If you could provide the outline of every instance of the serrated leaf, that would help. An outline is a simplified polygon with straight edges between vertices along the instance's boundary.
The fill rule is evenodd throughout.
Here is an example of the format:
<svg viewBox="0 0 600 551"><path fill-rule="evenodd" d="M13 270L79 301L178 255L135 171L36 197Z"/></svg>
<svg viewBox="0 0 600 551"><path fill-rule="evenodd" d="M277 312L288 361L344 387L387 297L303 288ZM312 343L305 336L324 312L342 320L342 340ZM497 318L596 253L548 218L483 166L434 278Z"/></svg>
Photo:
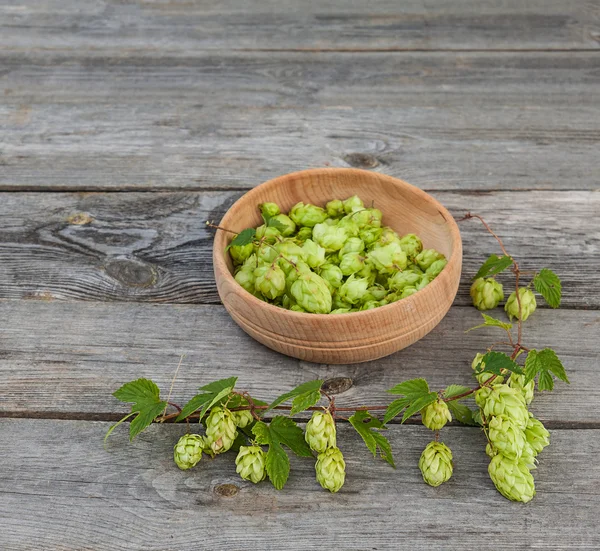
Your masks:
<svg viewBox="0 0 600 551"><path fill-rule="evenodd" d="M490 373L500 376L503 374L501 370L505 370L519 374L523 374L523 369L506 354L499 352L492 351L486 353L481 359L475 370L475 374Z"/></svg>
<svg viewBox="0 0 600 551"><path fill-rule="evenodd" d="M409 380L395 386L387 391L392 394L404 395L408 397L416 396L420 396L429 393L429 388L427 383L425 379L421 378Z"/></svg>
<svg viewBox="0 0 600 551"><path fill-rule="evenodd" d="M547 348L540 351L534 350L529 350L525 363L525 380L528 382L534 379L538 374L538 390L552 390L554 386L554 382L552 378L552 374L568 384L570 383L562 363L556 354L552 349Z"/></svg>
<svg viewBox="0 0 600 551"><path fill-rule="evenodd" d="M220 400L223 405L226 401L228 409L233 409L239 407L244 407L249 406L248 400L244 397L238 394L231 393L226 397ZM264 406L268 405L267 402L252 397L253 405L260 406Z"/></svg>
<svg viewBox="0 0 600 551"><path fill-rule="evenodd" d="M510 266L513 262L512 257L504 255L500 257L492 253L481 266L473 279L482 278L498 274Z"/></svg>
<svg viewBox="0 0 600 551"><path fill-rule="evenodd" d="M548 305L554 308L558 308L560 304L562 291L560 278L550 269L544 268L534 277L533 282L536 291L544 298Z"/></svg>
<svg viewBox="0 0 600 551"><path fill-rule="evenodd" d="M181 421L201 408L200 417L201 420L207 410L231 393L237 381L237 377L230 377L230 378L218 380L207 384L199 388L203 393L198 394L185 404L175 421Z"/></svg>
<svg viewBox="0 0 600 551"><path fill-rule="evenodd" d="M154 419L161 415L168 404L164 401L160 401L151 405L147 405L138 410L138 415L130 422L130 440L133 440L135 437L152 423Z"/></svg>
<svg viewBox="0 0 600 551"><path fill-rule="evenodd" d="M270 410L279 405L290 399L305 393L320 390L324 380L313 380L301 384L290 391L280 396L272 402L269 406L266 411Z"/></svg>
<svg viewBox="0 0 600 551"><path fill-rule="evenodd" d="M289 457L283 448L278 444L271 444L266 455L265 464L266 470L270 480L273 485L277 490L282 490L289 477L290 467Z"/></svg>
<svg viewBox="0 0 600 551"><path fill-rule="evenodd" d="M443 394L444 398L450 399L470 391L473 390L469 387L460 385L456 385L452 384L445 389Z"/></svg>
<svg viewBox="0 0 600 551"><path fill-rule="evenodd" d="M446 403L447 404L452 414L453 418L460 422L464 424L473 426L478 424L474 419L474 413L469 407L464 404L457 401L451 401Z"/></svg>
<svg viewBox="0 0 600 551"><path fill-rule="evenodd" d="M292 407L289 415L294 415L303 411L308 408L313 406L319 402L321 398L320 390L314 390L299 395L295 397L292 403Z"/></svg>
<svg viewBox="0 0 600 551"><path fill-rule="evenodd" d="M280 231L281 232L285 231L287 228L287 226L278 220L274 217L271 217L268 221L267 225L268 227L272 227Z"/></svg>
<svg viewBox="0 0 600 551"><path fill-rule="evenodd" d="M481 414L481 411L478 407L473 413L473 420L476 425L483 426L483 422Z"/></svg>
<svg viewBox="0 0 600 551"><path fill-rule="evenodd" d="M383 419L383 423L386 424L397 416L403 410L410 404L412 398L400 398L390 403L387 408Z"/></svg>
<svg viewBox="0 0 600 551"><path fill-rule="evenodd" d="M438 394L435 392L431 392L412 401L405 411L402 419L402 423L403 423L414 414L422 409L426 406L434 402L438 399Z"/></svg>
<svg viewBox="0 0 600 551"><path fill-rule="evenodd" d="M239 234L235 236L227 247L226 250L233 246L244 246L250 243L254 240L256 232L255 228L247 228L242 230Z"/></svg>
<svg viewBox="0 0 600 551"><path fill-rule="evenodd" d="M304 436L304 432L293 420L288 417L282 416L276 416L271 421L269 425L272 440L275 440L287 446L297 455L303 457L312 457L312 452L309 446L306 442Z"/></svg>
<svg viewBox="0 0 600 551"><path fill-rule="evenodd" d="M503 329L508 332L513 326L513 324L508 322L504 322L483 313L481 313L484 319L484 323L473 327L465 331L466 332L485 327L499 327Z"/></svg>
<svg viewBox="0 0 600 551"><path fill-rule="evenodd" d="M357 410L348 420L361 437L369 450L375 458L378 450L383 459L395 468L392 453L391 446L388 440L376 430L385 430L383 423L377 418L365 410Z"/></svg>

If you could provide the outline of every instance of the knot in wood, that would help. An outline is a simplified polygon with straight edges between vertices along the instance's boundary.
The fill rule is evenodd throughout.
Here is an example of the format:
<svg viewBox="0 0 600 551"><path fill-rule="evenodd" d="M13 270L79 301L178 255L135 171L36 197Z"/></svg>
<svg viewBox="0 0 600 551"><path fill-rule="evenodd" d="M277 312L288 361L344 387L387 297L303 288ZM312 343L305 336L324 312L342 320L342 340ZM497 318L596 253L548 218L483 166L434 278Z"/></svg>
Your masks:
<svg viewBox="0 0 600 551"><path fill-rule="evenodd" d="M214 487L214 493L222 497L233 497L239 493L239 489L236 485L232 484L220 484Z"/></svg>
<svg viewBox="0 0 600 551"><path fill-rule="evenodd" d="M111 259L106 265L105 270L110 276L127 286L134 287L148 287L154 285L157 279L157 273L154 267L136 259L123 258Z"/></svg>
<svg viewBox="0 0 600 551"><path fill-rule="evenodd" d="M330 395L335 395L340 394L347 391L352 387L353 383L352 379L345 377L338 377L325 380L321 388L325 392Z"/></svg>
<svg viewBox="0 0 600 551"><path fill-rule="evenodd" d="M351 166L357 168L361 168L365 169L374 168L378 166L379 162L377 158L372 155L365 153L350 153L343 158Z"/></svg>

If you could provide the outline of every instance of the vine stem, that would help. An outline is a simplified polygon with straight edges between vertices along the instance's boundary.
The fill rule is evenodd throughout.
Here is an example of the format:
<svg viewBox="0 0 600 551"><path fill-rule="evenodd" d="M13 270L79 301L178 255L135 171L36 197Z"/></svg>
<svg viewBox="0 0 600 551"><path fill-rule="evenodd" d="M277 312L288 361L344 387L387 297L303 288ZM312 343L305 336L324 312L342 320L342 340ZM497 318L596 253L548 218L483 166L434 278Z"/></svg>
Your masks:
<svg viewBox="0 0 600 551"><path fill-rule="evenodd" d="M207 221L206 222L206 226L211 227L211 228L221 230L236 235L240 232L236 232L223 227L215 224L211 222Z"/></svg>

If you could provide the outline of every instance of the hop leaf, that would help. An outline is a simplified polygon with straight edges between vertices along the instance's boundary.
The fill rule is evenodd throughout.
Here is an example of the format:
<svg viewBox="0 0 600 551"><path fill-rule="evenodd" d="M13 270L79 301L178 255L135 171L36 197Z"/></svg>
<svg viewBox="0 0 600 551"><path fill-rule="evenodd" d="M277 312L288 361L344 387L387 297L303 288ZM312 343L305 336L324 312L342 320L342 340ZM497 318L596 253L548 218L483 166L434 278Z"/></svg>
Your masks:
<svg viewBox="0 0 600 551"><path fill-rule="evenodd" d="M252 242L256 234L256 230L253 228L246 228L237 235L233 239L228 246L226 250L233 246L243 246L248 244Z"/></svg>
<svg viewBox="0 0 600 551"><path fill-rule="evenodd" d="M499 327L505 330L505 331L509 331L512 327L512 323L504 322L488 315L481 313L485 323L472 327L464 332L467 332L484 327Z"/></svg>
<svg viewBox="0 0 600 551"><path fill-rule="evenodd" d="M475 370L475 374L490 373L500 376L502 375L502 370L507 370L519 374L523 374L523 371L521 367L505 353L496 352L492 351L484 354Z"/></svg>
<svg viewBox="0 0 600 551"><path fill-rule="evenodd" d="M483 278L497 274L503 271L513 263L513 259L509 256L504 255L504 256L499 257L493 253L482 265L476 274L473 279Z"/></svg>
<svg viewBox="0 0 600 551"><path fill-rule="evenodd" d="M212 406L231 393L237 381L237 377L218 380L203 386L198 390L205 391L193 397L182 409L176 420L181 421L196 411L201 408L200 419L202 419L206 413ZM229 405L233 408L240 404Z"/></svg>
<svg viewBox="0 0 600 551"><path fill-rule="evenodd" d="M355 414L350 417L349 421L362 438L375 458L378 450L382 459L383 459L395 468L390 442L384 436L375 430L383 430L386 428L380 420L371 415L368 411L362 410L358 410Z"/></svg>
<svg viewBox="0 0 600 551"><path fill-rule="evenodd" d="M313 404L309 402L315 398L316 393L318 393L320 399L320 390L324 380L313 380L301 384L290 391L281 395L270 404L267 410L268 411L294 397L293 407L296 414L315 404L319 399L315 400ZM309 403L305 408L299 409L303 403Z"/></svg>
<svg viewBox="0 0 600 551"><path fill-rule="evenodd" d="M525 364L525 383L527 384L538 375L538 390L553 390L554 382L551 373L564 382L570 384L563 365L554 350L547 348L540 351L534 350L530 350L527 356Z"/></svg>
<svg viewBox="0 0 600 551"><path fill-rule="evenodd" d="M554 308L559 307L561 300L561 295L562 291L560 278L552 271L550 269L544 268L534 277L533 282L536 291L544 298L548 305Z"/></svg>
<svg viewBox="0 0 600 551"><path fill-rule="evenodd" d="M400 412L406 408L402 420L402 424L411 416L433 402L437 400L438 396L436 392L430 392L427 382L424 379L420 378L406 381L388 390L389 393L403 395L406 397L393 401L388 407L384 419L385 424L397 416Z"/></svg>

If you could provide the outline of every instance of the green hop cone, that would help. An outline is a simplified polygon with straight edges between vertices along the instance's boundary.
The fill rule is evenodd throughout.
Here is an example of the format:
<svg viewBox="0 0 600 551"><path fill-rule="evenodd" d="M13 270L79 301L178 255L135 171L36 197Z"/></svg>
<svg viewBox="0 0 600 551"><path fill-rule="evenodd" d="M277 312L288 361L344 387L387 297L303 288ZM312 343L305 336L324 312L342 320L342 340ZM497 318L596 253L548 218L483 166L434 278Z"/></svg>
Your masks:
<svg viewBox="0 0 600 551"><path fill-rule="evenodd" d="M277 252L283 256L279 260L279 264L285 273L289 273L290 270L301 261L306 261L307 259L306 251L297 244L289 240L285 240L276 244L274 247Z"/></svg>
<svg viewBox="0 0 600 551"><path fill-rule="evenodd" d="M404 270L407 266L408 262L407 255L397 242L392 242L388 244L371 250L367 256L373 267L383 274L392 274L398 271Z"/></svg>
<svg viewBox="0 0 600 551"><path fill-rule="evenodd" d="M379 238L376 242L372 244L372 248L377 248L382 247L389 244L393 242L400 245L400 237L392 228L388 227L383 227Z"/></svg>
<svg viewBox="0 0 600 551"><path fill-rule="evenodd" d="M174 460L177 466L182 470L186 470L192 468L201 460L204 447L204 440L202 436L195 434L186 434L179 439L174 448Z"/></svg>
<svg viewBox="0 0 600 551"><path fill-rule="evenodd" d="M340 258L344 255L350 253L359 253L363 251L365 247L364 241L358 237L349 237L339 252Z"/></svg>
<svg viewBox="0 0 600 551"><path fill-rule="evenodd" d="M492 373L480 373L475 375L475 377L481 386L494 376ZM475 371L481 362L485 354L477 353L471 364L473 370ZM504 378L500 376L496 376L493 381L493 384L499 384L503 382ZM485 368L485 362L483 362L482 367Z"/></svg>
<svg viewBox="0 0 600 551"><path fill-rule="evenodd" d="M509 386L518 390L522 392L524 398L527 405L531 403L534 397L535 382L533 379L527 383L525 383L525 376L514 373L512 373L508 381Z"/></svg>
<svg viewBox="0 0 600 551"><path fill-rule="evenodd" d="M534 481L529 469L523 461L512 460L500 453L492 458L489 465L488 470L491 479L500 493L509 500L527 503L535 496L535 488Z"/></svg>
<svg viewBox="0 0 600 551"><path fill-rule="evenodd" d="M304 252L306 261L309 266L314 269L318 268L326 263L326 258L325 256L326 250L311 239L306 239L303 244L302 248Z"/></svg>
<svg viewBox="0 0 600 551"><path fill-rule="evenodd" d="M285 294L285 288L286 276L282 269L276 265L271 265L269 266L261 266L254 271L255 281L255 290L260 293L265 297L269 299L274 299Z"/></svg>
<svg viewBox="0 0 600 551"><path fill-rule="evenodd" d="M414 286L420 282L422 275L414 272L405 270L405 271L396 272L394 275L389 278L388 283L389 288L398 291L402 291L405 287L410 286Z"/></svg>
<svg viewBox="0 0 600 551"><path fill-rule="evenodd" d="M326 283L320 276L313 272L306 272L300 274L296 280L292 284L290 290L291 295L299 306L308 312L322 314L326 314L330 312L332 308L332 296Z"/></svg>
<svg viewBox="0 0 600 551"><path fill-rule="evenodd" d="M421 240L417 235L413 234L406 234L400 239L399 243L402 248L409 258L413 259L423 250L423 246Z"/></svg>
<svg viewBox="0 0 600 551"><path fill-rule="evenodd" d="M506 384L499 384L491 387L483 408L485 417L489 419L494 416L504 416L510 418L522 431L526 428L529 417L529 413L526 406L524 397L521 392L512 388ZM485 387L476 392L476 401L479 406L478 397L479 393L485 389Z"/></svg>
<svg viewBox="0 0 600 551"><path fill-rule="evenodd" d="M420 290L430 283L432 278L427 273L422 275L420 280L415 286L416 290Z"/></svg>
<svg viewBox="0 0 600 551"><path fill-rule="evenodd" d="M364 209L364 204L362 200L356 195L353 196L343 201L343 207L346 214L350 214L358 210Z"/></svg>
<svg viewBox="0 0 600 551"><path fill-rule="evenodd" d="M263 241L270 244L273 244L282 239L281 234L277 228L273 227L268 227L263 224L257 228L255 236L259 241Z"/></svg>
<svg viewBox="0 0 600 551"><path fill-rule="evenodd" d="M430 404L421 410L422 421L423 425L431 430L438 430L444 427L446 423L451 421L452 417L449 409L447 405L444 401L438 399L437 401Z"/></svg>
<svg viewBox="0 0 600 551"><path fill-rule="evenodd" d="M487 386L483 386L483 387L476 391L474 395L477 406L483 409L492 391L491 387Z"/></svg>
<svg viewBox="0 0 600 551"><path fill-rule="evenodd" d="M240 428L244 428L253 422L254 418L251 412L247 410L242 410L238 411L232 411L231 416L235 425Z"/></svg>
<svg viewBox="0 0 600 551"><path fill-rule="evenodd" d="M320 268L319 274L327 284L331 291L340 287L341 287L343 279L343 274L340 268L336 265L327 263Z"/></svg>
<svg viewBox="0 0 600 551"><path fill-rule="evenodd" d="M447 260L445 259L440 259L433 262L426 270L426 274L432 279L438 276L447 264Z"/></svg>
<svg viewBox="0 0 600 551"><path fill-rule="evenodd" d="M238 245L233 245L229 248L229 252L232 259L236 265L242 264L245 261L252 255L254 248L254 244L251 242L245 245L237 246Z"/></svg>
<svg viewBox="0 0 600 551"><path fill-rule="evenodd" d="M321 453L330 448L335 448L336 444L336 430L335 423L331 414L327 411L321 412L315 411L306 426L305 439L312 450Z"/></svg>
<svg viewBox="0 0 600 551"><path fill-rule="evenodd" d="M312 205L299 202L290 210L289 217L299 226L313 227L317 224L324 222L327 217L327 213L323 208Z"/></svg>
<svg viewBox="0 0 600 551"><path fill-rule="evenodd" d="M279 206L275 203L271 202L266 202L259 205L260 210L262 215L267 219L278 215L281 213Z"/></svg>
<svg viewBox="0 0 600 551"><path fill-rule="evenodd" d="M213 453L217 454L226 452L230 449L237 435L236 426L232 414L228 409L216 406L212 408L206 420L206 442Z"/></svg>
<svg viewBox="0 0 600 551"><path fill-rule="evenodd" d="M343 246L348 238L348 234L345 228L338 225L331 225L324 223L320 223L314 226L312 236L313 240L327 251L339 251Z"/></svg>
<svg viewBox="0 0 600 551"><path fill-rule="evenodd" d="M488 443L485 450L487 455L491 458L495 456L498 453L489 442Z"/></svg>
<svg viewBox="0 0 600 551"><path fill-rule="evenodd" d="M531 314L535 311L537 305L535 297L533 292L526 288L519 288L519 294L521 305L522 317L522 321L526 321ZM519 319L519 306L515 291L513 291L507 300L505 305L505 309L511 321L515 318Z"/></svg>
<svg viewBox="0 0 600 551"><path fill-rule="evenodd" d="M345 277L356 273L362 270L365 265L365 257L358 252L352 252L343 255L340 260L339 267Z"/></svg>
<svg viewBox="0 0 600 551"><path fill-rule="evenodd" d="M340 200L331 200L326 205L326 211L328 215L333 218L341 218L345 214L343 202Z"/></svg>
<svg viewBox="0 0 600 551"><path fill-rule="evenodd" d="M266 455L260 446L240 446L240 449L235 461L236 465L236 472L245 480L249 480L255 484L264 480L266 476L265 459Z"/></svg>
<svg viewBox="0 0 600 551"><path fill-rule="evenodd" d="M344 484L345 478L345 463L341 451L336 447L330 447L323 452L318 454L315 466L317 480L322 487L333 493L338 492Z"/></svg>
<svg viewBox="0 0 600 551"><path fill-rule="evenodd" d="M527 441L531 446L535 455L539 454L545 447L549 445L549 433L548 431L541 422L530 414L525 431L525 437Z"/></svg>
<svg viewBox="0 0 600 551"><path fill-rule="evenodd" d="M254 268L250 267L250 268L243 267L243 268L237 271L234 278L245 290L253 294L256 292L255 283Z"/></svg>
<svg viewBox="0 0 600 551"><path fill-rule="evenodd" d="M426 447L422 453L419 461L419 465L424 481L431 486L436 487L450 479L452 475L453 471L452 452L446 445L440 442L432 441Z"/></svg>
<svg viewBox="0 0 600 551"><path fill-rule="evenodd" d="M488 437L495 449L504 455L509 459L517 460L521 458L526 442L525 435L522 429L515 424L512 419L502 416L495 416L488 419Z"/></svg>
<svg viewBox="0 0 600 551"><path fill-rule="evenodd" d="M406 298L418 292L417 288L413 286L406 286L402 291L399 298L401 299Z"/></svg>
<svg viewBox="0 0 600 551"><path fill-rule="evenodd" d="M427 270L435 261L445 259L444 255L433 249L423 249L415 258L415 262L419 267L423 271Z"/></svg>
<svg viewBox="0 0 600 551"><path fill-rule="evenodd" d="M272 224L272 220L278 222L280 227L279 229L283 237L290 237L295 233L296 229L296 225L291 218L284 214L279 214L274 216L269 220L269 224Z"/></svg>
<svg viewBox="0 0 600 551"><path fill-rule="evenodd" d="M367 227L359 231L359 236L362 241L368 246L373 244L379 240L382 234L383 230L380 228L371 227Z"/></svg>
<svg viewBox="0 0 600 551"><path fill-rule="evenodd" d="M369 282L367 278L356 278L353 273L342 285L339 290L339 294L340 298L350 304L355 304L359 303L367 292L369 286Z"/></svg>
<svg viewBox="0 0 600 551"><path fill-rule="evenodd" d="M470 290L470 294L474 306L480 310L488 310L497 307L500 301L504 299L503 285L492 278L478 278L472 283Z"/></svg>
<svg viewBox="0 0 600 551"><path fill-rule="evenodd" d="M350 215L359 228L359 231L371 227L381 227L382 213L377 209L364 209L362 210L358 210L354 212Z"/></svg>
<svg viewBox="0 0 600 551"><path fill-rule="evenodd" d="M312 238L312 234L313 232L312 228L306 227L302 227L297 233L295 237L295 238L297 242L302 243L308 239Z"/></svg>

